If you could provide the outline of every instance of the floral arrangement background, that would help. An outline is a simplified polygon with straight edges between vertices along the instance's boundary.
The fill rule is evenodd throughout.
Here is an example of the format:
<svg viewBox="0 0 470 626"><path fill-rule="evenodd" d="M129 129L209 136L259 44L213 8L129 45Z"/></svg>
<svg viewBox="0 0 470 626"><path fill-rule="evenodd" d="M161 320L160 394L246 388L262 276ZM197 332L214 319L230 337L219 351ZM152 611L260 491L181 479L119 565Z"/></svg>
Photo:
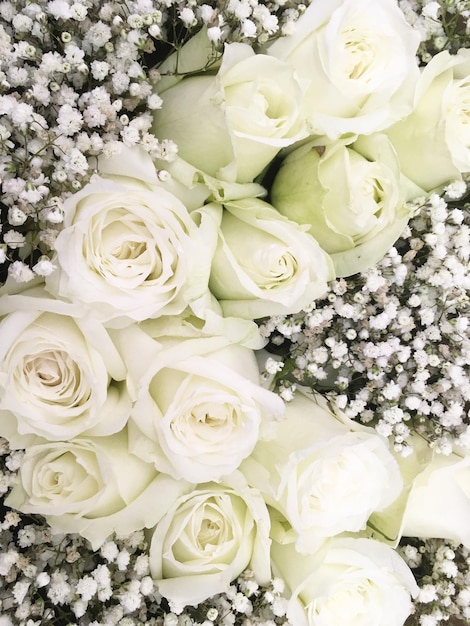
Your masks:
<svg viewBox="0 0 470 626"><path fill-rule="evenodd" d="M0 176L1 183L0 394L1 480L0 625L212 625L375 626L462 624L470 619L469 303L470 5L468 1L314 0L310 3L231 0L222 2L0 1Z"/></svg>

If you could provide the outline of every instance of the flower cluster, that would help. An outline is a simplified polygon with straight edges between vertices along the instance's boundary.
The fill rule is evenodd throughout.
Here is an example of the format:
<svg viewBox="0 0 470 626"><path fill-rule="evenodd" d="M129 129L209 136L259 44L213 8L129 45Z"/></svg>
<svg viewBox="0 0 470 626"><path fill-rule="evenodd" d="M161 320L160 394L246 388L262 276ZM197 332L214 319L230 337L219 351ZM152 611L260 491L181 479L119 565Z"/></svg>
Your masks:
<svg viewBox="0 0 470 626"><path fill-rule="evenodd" d="M90 626L137 626L144 623L150 626L238 626L242 624L280 626L287 623L285 616L286 602L282 595L285 583L276 577L268 585L260 586L249 571L244 572L223 595L214 596L194 609L167 602L158 591L150 573L147 545L143 532L139 531L125 537L116 537L104 543L98 552L91 552L88 542L78 535L54 533L50 527L38 518L25 516L10 511L5 513L0 524L2 553L0 557L0 600L2 612L1 626L38 626L45 623L66 623Z"/></svg>
<svg viewBox="0 0 470 626"><path fill-rule="evenodd" d="M470 53L455 43L467 26L450 20L455 3L415 9L416 24L439 17L448 44L439 47L430 30L422 38L396 0L317 0L309 4L246 1L97 3L92 0L45 0L40 3L0 3L0 39L8 57L0 71L6 93L0 97L4 133L2 250L8 279L0 291L0 432L7 442L1 484L5 504L2 608L7 626L56 620L62 611L76 625L296 625L404 626L419 595L419 580L396 548L403 537L449 540L470 547L468 383L468 216ZM258 352L270 337L271 349L284 350L283 362L270 357L265 365L279 393L260 374ZM422 52L423 40L436 48L428 61Z"/></svg>
<svg viewBox="0 0 470 626"><path fill-rule="evenodd" d="M9 274L18 282L28 282L36 276L47 276L55 268L50 259L58 231L63 220L63 200L87 183L92 173L88 158L98 154L113 155L119 150L119 141L128 146L140 145L153 157L170 161L176 153L176 146L170 141L158 141L151 132L152 112L161 106L161 99L152 87L160 77L152 58L161 60L204 25L210 30L213 47L213 60L217 58L225 41L261 41L291 30L302 9L296 2L259 4L239 2L205 4L192 8L186 2L170 1L157 6L148 0L123 3L89 1L43 0L34 3L23 1L17 2L2 2L0 6L0 163L2 198L1 206L0 282L4 282Z"/></svg>
<svg viewBox="0 0 470 626"><path fill-rule="evenodd" d="M429 62L434 55L445 49L457 52L459 48L466 47L469 32L470 4L467 0L399 0L399 5L410 24L421 33L422 41L419 50L419 56L423 63Z"/></svg>

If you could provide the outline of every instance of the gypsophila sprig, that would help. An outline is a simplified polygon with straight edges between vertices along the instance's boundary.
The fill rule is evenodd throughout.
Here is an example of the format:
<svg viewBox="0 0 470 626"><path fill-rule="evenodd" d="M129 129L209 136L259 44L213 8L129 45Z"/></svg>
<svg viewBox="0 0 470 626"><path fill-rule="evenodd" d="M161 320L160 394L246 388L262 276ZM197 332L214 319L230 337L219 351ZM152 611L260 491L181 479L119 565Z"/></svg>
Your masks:
<svg viewBox="0 0 470 626"><path fill-rule="evenodd" d="M399 0L400 7L411 25L420 32L422 41L417 53L423 64L428 63L433 56L444 49L456 54L459 49L468 47L470 42L470 2L466 0Z"/></svg>
<svg viewBox="0 0 470 626"><path fill-rule="evenodd" d="M415 601L416 611L407 621L407 626L432 626L445 623L458 625L467 623L470 618L470 582L467 574L470 564L470 551L462 546L446 540L430 539L426 540L410 539L403 539L400 546L399 551L414 573L420 588L418 596Z"/></svg>
<svg viewBox="0 0 470 626"><path fill-rule="evenodd" d="M262 332L271 339L271 350L283 354L283 368L274 373L275 383L286 401L296 382L306 384L328 396L349 417L374 426L381 435L391 438L396 451L407 455L409 435L415 431L423 435L438 452L449 455L455 445L470 449L470 388L467 375L470 359L469 312L470 205L464 199L456 200L456 194L464 193L461 183L448 186L446 200L434 194L410 222L408 229L378 265L363 273L333 282L325 299L316 302L304 316L272 318L261 326ZM273 373L273 367L270 361L266 367Z"/></svg>

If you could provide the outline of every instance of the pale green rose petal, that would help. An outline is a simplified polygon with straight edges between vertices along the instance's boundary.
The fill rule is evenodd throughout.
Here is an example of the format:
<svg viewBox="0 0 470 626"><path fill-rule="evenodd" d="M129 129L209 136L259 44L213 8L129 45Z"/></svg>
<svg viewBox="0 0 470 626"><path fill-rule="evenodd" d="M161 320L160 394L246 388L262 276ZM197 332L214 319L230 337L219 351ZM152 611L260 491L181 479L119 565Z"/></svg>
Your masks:
<svg viewBox="0 0 470 626"><path fill-rule="evenodd" d="M101 155L96 158L96 168L100 173L101 176L120 177L140 181L149 188L153 185L159 185L159 181L154 163L145 149L139 146L135 146L131 148L121 143L119 152L112 156Z"/></svg>
<svg viewBox="0 0 470 626"><path fill-rule="evenodd" d="M417 84L414 107L410 115L386 131L398 153L402 169L405 175L428 192L439 191L444 185L461 178L461 174L470 171L470 136L468 118L468 104L470 100L470 51L462 48L457 54L452 55L447 51L443 51L433 57L423 70Z"/></svg>
<svg viewBox="0 0 470 626"><path fill-rule="evenodd" d="M432 457L432 451L429 447L427 441L420 437L414 436L412 440L413 454L404 458L400 453L395 455L397 461L399 465L404 484L404 488L399 496L389 507L382 511L373 513L369 520L368 524L373 536L395 548L398 544L402 535L403 518L411 488L416 477L423 472L428 465Z"/></svg>
<svg viewBox="0 0 470 626"><path fill-rule="evenodd" d="M404 514L401 534L405 536L417 536L427 538L442 538L462 543L466 547L470 549L470 457L453 454L446 456L436 454L422 473L417 476L412 485Z"/></svg>
<svg viewBox="0 0 470 626"><path fill-rule="evenodd" d="M232 146L232 136L226 124L226 116L221 105L223 98L222 88L215 79L209 76L196 76L184 80L175 87L162 93L163 103L162 108L154 113L153 131L159 139L169 138L177 144L180 157L213 177L217 177L220 169L229 165L234 159L234 152ZM192 103L191 109L187 105L188 101Z"/></svg>
<svg viewBox="0 0 470 626"><path fill-rule="evenodd" d="M204 325L202 328L204 335L217 335L227 337L230 343L238 343L254 350L258 350L266 346L267 340L261 336L258 325L254 321L242 319L235 316L224 316L222 308L216 299L212 294L208 293L202 298L191 303L191 309L199 318L204 320Z"/></svg>
<svg viewBox="0 0 470 626"><path fill-rule="evenodd" d="M396 221L372 240L350 250L335 254L330 255L334 265L337 277L346 277L362 271L368 267L372 267L383 258L385 254L393 245L402 234L411 216L411 212L405 211L403 215L395 220Z"/></svg>
<svg viewBox="0 0 470 626"><path fill-rule="evenodd" d="M249 320L245 320L235 317L223 317L222 309L214 297L209 293L201 298L192 302L190 307L180 316L165 316L152 320L146 320L139 325L147 333L154 338L177 335L190 338L216 336L225 336L230 344L236 343L254 350L259 350L265 346L268 341L260 335L258 324Z"/></svg>
<svg viewBox="0 0 470 626"><path fill-rule="evenodd" d="M47 311L58 314L67 315L78 318L84 315L86 308L80 303L72 303L54 298L45 290L43 285L30 285L29 282L25 288L24 284L20 293L11 293L0 296L0 316L19 311L26 311L34 316L38 316L40 311ZM6 344L2 343L2 347Z"/></svg>
<svg viewBox="0 0 470 626"><path fill-rule="evenodd" d="M308 225L311 233L324 247L331 254L343 250L352 244L351 238L341 233L332 231L326 220L324 213L320 210L313 210L314 206L320 208L321 200L324 194L324 189L318 175L318 168L320 161L320 155L317 149L312 149L310 145L306 145L291 153L282 164L281 169L275 179L271 191L271 201L277 210L299 224ZM347 187L342 185L335 185L335 189L339 195L338 202L347 200ZM312 201L306 201L307 197Z"/></svg>
<svg viewBox="0 0 470 626"><path fill-rule="evenodd" d="M461 175L452 160L452 156L446 141L446 134L445 121L442 117L441 111L443 94L452 80L452 71L448 70L437 77L426 93L426 101L414 111L404 120L394 125L386 131L396 150L400 160L401 167L405 175L428 192L438 187L444 183L458 179Z"/></svg>
<svg viewBox="0 0 470 626"><path fill-rule="evenodd" d="M161 184L183 202L190 212L200 208L208 198L218 202L233 200L250 197L262 197L266 195L266 189L257 183L243 183L229 182L218 179L191 165L179 156L171 162L155 161L159 166L170 174L170 179Z"/></svg>
<svg viewBox="0 0 470 626"><path fill-rule="evenodd" d="M211 70L216 71L218 66L217 57L214 48L207 35L207 28L203 27L200 31L186 42L182 48L169 56L158 67L161 78L155 83L155 91L160 94L183 80L184 76L199 72L202 70L207 71Z"/></svg>

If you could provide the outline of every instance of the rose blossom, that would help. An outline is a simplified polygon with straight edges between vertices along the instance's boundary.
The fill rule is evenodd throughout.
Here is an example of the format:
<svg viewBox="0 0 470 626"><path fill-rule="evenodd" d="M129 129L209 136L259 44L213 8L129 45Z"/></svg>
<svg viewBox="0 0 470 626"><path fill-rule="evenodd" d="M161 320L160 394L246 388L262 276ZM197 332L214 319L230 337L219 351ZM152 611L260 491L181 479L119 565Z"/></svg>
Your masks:
<svg viewBox="0 0 470 626"><path fill-rule="evenodd" d="M307 135L300 113L301 89L291 66L271 56L256 54L248 44L234 43L225 46L220 68L215 76L208 71L201 75L186 77L168 89L162 91L164 81L155 85L163 101L163 107L155 112L153 131L161 139L170 138L177 144L180 157L205 173L225 181L245 183L253 180L284 146L288 146ZM195 55L201 64L199 70L208 60L202 61L193 41L188 49L179 51L177 72L181 72L188 62L186 55ZM206 51L203 32L197 40Z"/></svg>
<svg viewBox="0 0 470 626"><path fill-rule="evenodd" d="M376 134L361 137L351 145L346 146L339 142L329 145L323 151L308 143L292 152L283 162L274 180L271 192L271 202L282 214L298 223L310 226L309 232L331 256L338 276L348 276L364 270L378 262L399 237L407 224L411 211L404 202L426 194L401 174L398 158L386 135Z"/></svg>
<svg viewBox="0 0 470 626"><path fill-rule="evenodd" d="M231 344L227 337L203 337L192 339L161 337L158 342L149 337L139 327L128 328L117 340L121 352L129 370L129 383L137 398L129 422L130 450L142 459L154 464L158 470L195 483L217 480L236 469L243 459L250 454L260 436L268 436L275 419L283 413L284 404L277 395L261 387L258 367L253 351L240 345Z"/></svg>
<svg viewBox="0 0 470 626"><path fill-rule="evenodd" d="M253 319L270 315L296 313L326 292L328 280L333 278L332 264L329 257L303 228L282 216L268 204L256 198L251 198L219 204L213 203L205 206L197 212L204 216L210 217L217 228L218 240L212 263L209 287L219 302L225 315Z"/></svg>
<svg viewBox="0 0 470 626"><path fill-rule="evenodd" d="M275 573L285 580L291 591L291 596L288 602L287 617L294 626L337 626L342 624L350 626L402 626L412 610L411 595L417 595L418 588L411 571L398 554L391 548L375 540L359 538L335 538L326 541L323 547L313 555L303 556L296 552L293 544L282 545L273 542L271 553Z"/></svg>
<svg viewBox="0 0 470 626"><path fill-rule="evenodd" d="M279 511L293 529L287 533L301 553L313 552L324 539L346 531L353 532L364 530L371 513L385 509L400 495L403 484L399 468L385 441L371 429L347 420L341 421L330 412L321 397L314 398L298 392L292 401L287 403L285 417L278 424L275 439L259 442L249 458L244 461L240 468L250 485L260 490L268 504Z"/></svg>
<svg viewBox="0 0 470 626"><path fill-rule="evenodd" d="M14 486L4 503L22 512L43 515L51 527L67 533L78 533L90 541L94 551L114 532L125 535L155 524L169 508L175 499L190 488L188 484L158 473L152 466L127 452L127 433L125 429L116 434L101 438L82 438L67 442L45 442L39 439L27 448Z"/></svg>
<svg viewBox="0 0 470 626"><path fill-rule="evenodd" d="M136 149L125 151L109 160L103 159L103 168L106 178L95 177L82 190L68 198L64 204L65 218L64 225L55 242L58 270L46 278L46 286L55 296L85 303L95 316L106 322L114 321L114 325L122 325L163 314L177 314L206 292L210 264L203 234L190 217L188 210L178 198L160 185L155 169L149 156Z"/></svg>
<svg viewBox="0 0 470 626"><path fill-rule="evenodd" d="M408 114L411 109L414 90L419 71L415 55L420 41L419 33L411 28L394 0L315 0L298 20L294 35L280 38L267 49L268 53L294 66L300 80L307 84L307 92L304 98L305 111L311 127L311 134L323 136L326 142L347 134L369 134L383 129Z"/></svg>
<svg viewBox="0 0 470 626"><path fill-rule="evenodd" d="M250 489L241 475L236 472L225 478L220 484L212 483L201 484L190 493L179 498L155 527L151 541L149 557L152 577L156 580L160 593L171 601L183 605L196 605L210 597L227 591L231 582L248 567L259 584L267 584L270 579L270 564L269 515L265 503L256 490Z"/></svg>
<svg viewBox="0 0 470 626"><path fill-rule="evenodd" d="M100 323L91 317L83 315L84 311L78 306L52 299L41 287L35 287L14 295L0 298L0 331L2 338L0 349L0 432L16 447L24 447L29 435L39 435L49 440L70 439L84 433L95 436L109 435L118 431L125 425L130 413L131 401L125 382L127 370L109 333Z"/></svg>
<svg viewBox="0 0 470 626"><path fill-rule="evenodd" d="M455 56L446 51L437 54L423 69L417 85L414 107L412 113L405 119L390 128L387 132L397 152L403 172L413 181L427 191L461 178L461 173L470 172L470 126L469 122L470 98L470 51L462 48Z"/></svg>

